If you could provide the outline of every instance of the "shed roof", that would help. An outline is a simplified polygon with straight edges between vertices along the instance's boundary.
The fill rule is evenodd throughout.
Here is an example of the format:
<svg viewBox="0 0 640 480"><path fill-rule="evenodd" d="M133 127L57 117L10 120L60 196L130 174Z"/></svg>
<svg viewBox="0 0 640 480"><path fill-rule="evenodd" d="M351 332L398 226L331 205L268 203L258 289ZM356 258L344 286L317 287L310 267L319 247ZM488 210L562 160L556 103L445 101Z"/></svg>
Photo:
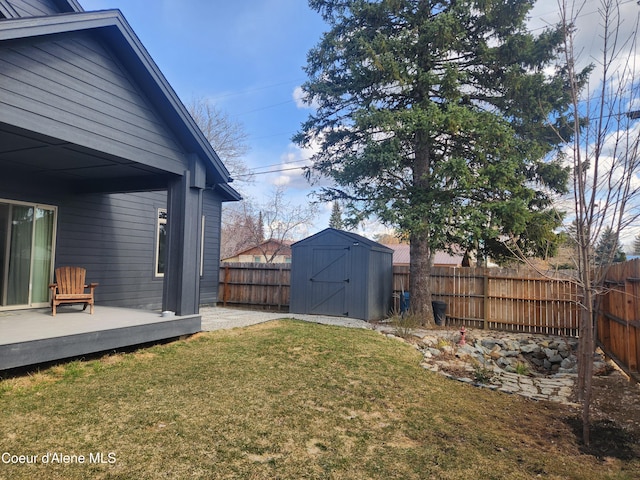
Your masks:
<svg viewBox="0 0 640 480"><path fill-rule="evenodd" d="M315 242L324 237L338 236L338 237L351 242L361 244L371 249L382 251L387 251L393 254L393 250L384 245L357 234L332 228L327 228L319 232L295 243L291 246L294 247L309 242Z"/></svg>

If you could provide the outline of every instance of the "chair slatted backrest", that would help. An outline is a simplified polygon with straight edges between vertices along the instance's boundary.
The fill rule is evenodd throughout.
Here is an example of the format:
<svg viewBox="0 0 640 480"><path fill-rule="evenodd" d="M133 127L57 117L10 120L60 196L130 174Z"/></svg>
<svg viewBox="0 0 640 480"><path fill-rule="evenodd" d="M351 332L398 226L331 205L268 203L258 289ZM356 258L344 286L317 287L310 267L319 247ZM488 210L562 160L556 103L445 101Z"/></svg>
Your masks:
<svg viewBox="0 0 640 480"><path fill-rule="evenodd" d="M58 292L61 294L84 294L85 284L86 269L79 267L60 267L55 270L56 281L58 285Z"/></svg>

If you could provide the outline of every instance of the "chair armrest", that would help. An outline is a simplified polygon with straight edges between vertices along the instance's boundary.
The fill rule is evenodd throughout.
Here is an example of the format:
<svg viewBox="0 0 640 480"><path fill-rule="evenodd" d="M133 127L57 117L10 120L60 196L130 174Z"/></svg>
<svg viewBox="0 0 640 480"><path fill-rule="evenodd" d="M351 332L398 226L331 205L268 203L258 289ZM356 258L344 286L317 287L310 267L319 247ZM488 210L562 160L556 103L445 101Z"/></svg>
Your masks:
<svg viewBox="0 0 640 480"><path fill-rule="evenodd" d="M85 288L89 288L92 289L96 288L99 284L100 283L90 283L89 285L85 285Z"/></svg>
<svg viewBox="0 0 640 480"><path fill-rule="evenodd" d="M54 289L58 287L57 283L53 283L49 284L49 289Z"/></svg>

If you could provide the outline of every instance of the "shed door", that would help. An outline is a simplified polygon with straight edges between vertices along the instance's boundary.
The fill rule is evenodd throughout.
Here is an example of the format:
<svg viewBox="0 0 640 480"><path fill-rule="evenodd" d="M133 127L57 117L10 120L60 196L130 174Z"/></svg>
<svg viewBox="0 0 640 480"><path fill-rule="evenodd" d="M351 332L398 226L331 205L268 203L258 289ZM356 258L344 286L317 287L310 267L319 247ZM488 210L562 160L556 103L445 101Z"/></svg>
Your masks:
<svg viewBox="0 0 640 480"><path fill-rule="evenodd" d="M347 286L350 282L349 253L349 248L313 248L310 283L309 314L322 314L336 316L348 316L347 299Z"/></svg>

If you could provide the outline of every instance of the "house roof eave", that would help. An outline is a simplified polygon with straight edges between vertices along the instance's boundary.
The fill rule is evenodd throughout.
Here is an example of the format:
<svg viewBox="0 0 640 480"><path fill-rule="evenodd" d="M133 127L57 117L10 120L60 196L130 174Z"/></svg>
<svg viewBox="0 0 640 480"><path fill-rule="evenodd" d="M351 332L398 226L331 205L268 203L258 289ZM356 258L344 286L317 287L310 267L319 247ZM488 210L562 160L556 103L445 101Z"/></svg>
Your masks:
<svg viewBox="0 0 640 480"><path fill-rule="evenodd" d="M225 184L231 181L229 172L161 71L124 17L120 10L104 10L93 12L77 12L48 16L7 19L0 21L0 42L85 31L92 31L104 38L128 70L145 89L146 93L176 134L184 143L186 147L205 162L209 183Z"/></svg>
<svg viewBox="0 0 640 480"><path fill-rule="evenodd" d="M19 18L18 14L12 5L5 0L0 0L0 15L7 19L15 18Z"/></svg>
<svg viewBox="0 0 640 480"><path fill-rule="evenodd" d="M234 201L240 201L244 199L241 194L227 183L220 183L211 187L207 187L221 194L223 202Z"/></svg>

